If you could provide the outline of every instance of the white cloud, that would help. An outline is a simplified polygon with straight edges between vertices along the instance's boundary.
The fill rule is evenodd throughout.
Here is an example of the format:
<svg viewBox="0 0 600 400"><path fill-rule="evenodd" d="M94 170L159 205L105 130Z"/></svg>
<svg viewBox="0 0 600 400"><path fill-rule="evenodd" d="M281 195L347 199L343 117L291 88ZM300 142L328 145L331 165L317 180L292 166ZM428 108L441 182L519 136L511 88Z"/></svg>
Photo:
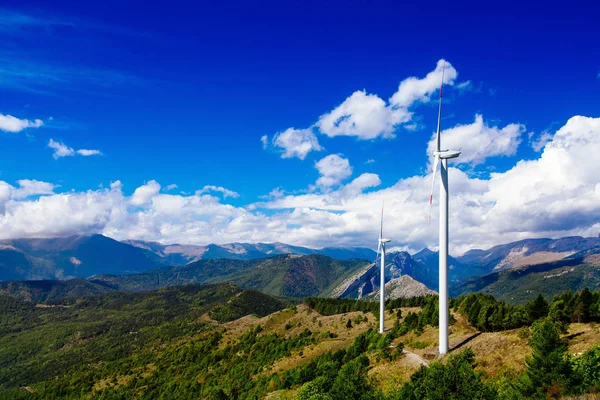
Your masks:
<svg viewBox="0 0 600 400"><path fill-rule="evenodd" d="M268 137L267 135L263 135L260 140L261 140L262 145L263 149L267 149L268 145Z"/></svg>
<svg viewBox="0 0 600 400"><path fill-rule="evenodd" d="M388 103L375 94L369 94L364 90L356 91L331 111L320 116L315 124L319 132L330 137L343 136L351 136L361 140L370 140L378 138L394 138L398 128L404 125L407 130L415 130L418 125L412 122L413 112L408 109L417 103L428 102L432 94L439 89L442 78L442 68L445 61L439 60L435 69L427 74L424 78L410 77L400 83L397 92L393 94ZM296 156L303 159L309 151L321 149L311 129L299 130L290 128L281 134L275 135L274 144L285 149L284 158ZM445 76L444 81L446 85L453 86L458 74L451 64L446 62ZM461 82L460 90L466 90L471 82ZM263 135L261 139L264 148L266 139ZM282 143L276 143L279 137ZM306 138L300 141L297 137ZM296 138L292 143L292 138Z"/></svg>
<svg viewBox="0 0 600 400"><path fill-rule="evenodd" d="M282 188L278 187L270 191L267 195L263 195L259 196L260 199L267 200L272 200L281 198L285 196L285 192ZM248 209L252 209L253 211L256 207L256 204L251 204Z"/></svg>
<svg viewBox="0 0 600 400"><path fill-rule="evenodd" d="M323 188L328 188L339 184L343 180L352 175L352 168L348 160L336 154L331 154L316 162L315 167L319 172L320 176L316 183L317 186Z"/></svg>
<svg viewBox="0 0 600 400"><path fill-rule="evenodd" d="M49 139L48 147L53 149L54 151L53 156L56 160L57 159L62 157L73 156L75 153L74 149L68 146L61 142L54 141L53 139Z"/></svg>
<svg viewBox="0 0 600 400"><path fill-rule="evenodd" d="M121 190L123 185L122 184L120 180L115 181L110 183L110 188L113 190Z"/></svg>
<svg viewBox="0 0 600 400"><path fill-rule="evenodd" d="M78 155L87 156L100 155L102 154L99 150L91 149L80 149L76 151Z"/></svg>
<svg viewBox="0 0 600 400"><path fill-rule="evenodd" d="M443 59L438 61L436 68L427 74L425 78L420 79L416 77L409 77L401 82L396 93L390 99L390 105L397 107L408 107L417 102L428 102L431 95L439 89L442 78L442 71L445 62L444 77L444 85L453 85L458 74L455 68L449 63Z"/></svg>
<svg viewBox="0 0 600 400"><path fill-rule="evenodd" d="M548 132L542 132L542 134L537 138L532 141L531 142L531 147L532 147L534 151L539 152L543 149L548 142L552 139L552 135Z"/></svg>
<svg viewBox="0 0 600 400"><path fill-rule="evenodd" d="M474 178L455 168L449 169L451 190L450 208L452 253L458 254L474 247L485 247L530 237L557 237L571 235L597 235L600 227L600 173L595 164L595 159L589 155L600 151L600 118L573 117L553 137L544 148L539 159L520 162L504 173L492 173L488 180ZM309 223L296 233L312 236L311 243L364 245L376 235L375 229L368 228L377 225L377 214L382 198L386 198L386 230L395 241L416 251L425 246L435 247L437 243L437 224L427 225L427 199L431 176L415 176L399 180L394 186L373 192L344 195L345 187L323 194L314 193L277 199L260 206L274 210L296 210L294 215L306 217L316 230L308 230ZM321 219L324 227L320 232L316 228L316 219ZM437 195L434 201L433 218L437 218ZM309 242L298 238L296 244Z"/></svg>
<svg viewBox="0 0 600 400"><path fill-rule="evenodd" d="M302 160L304 160L308 153L312 151L318 151L322 150L315 135L311 129L299 129L289 128L283 132L277 133L274 137L272 142L274 146L284 149L281 158L289 158L296 157ZM267 137L265 136L260 140L263 141L263 147L265 147L265 141L262 139Z"/></svg>
<svg viewBox="0 0 600 400"><path fill-rule="evenodd" d="M482 115L477 114L472 124L464 125L458 125L452 128L442 131L441 136L442 147L446 149L457 150L461 150L462 152L459 158L455 159L454 163L476 165L484 162L486 158L497 156L510 156L516 154L517 148L521 141L522 136L525 131L525 126L518 124L510 124L502 128L495 127L491 127L484 123ZM432 155L435 150L436 144L436 135L434 132L428 145L428 154Z"/></svg>
<svg viewBox="0 0 600 400"><path fill-rule="evenodd" d="M101 155L102 153L98 150L82 149L76 150L68 146L62 142L54 141L53 139L49 139L48 147L54 149L53 158L58 159L63 157L72 156L76 154L83 156Z"/></svg>
<svg viewBox="0 0 600 400"><path fill-rule="evenodd" d="M54 190L57 186L50 183L36 180L23 179L18 181L17 180L18 187L15 187L5 182L0 181L0 214L4 213L7 204L12 200L20 200L28 198L32 196L49 195L54 193Z"/></svg>
<svg viewBox="0 0 600 400"><path fill-rule="evenodd" d="M223 197L226 198L228 197L237 198L239 197L239 193L232 191L220 186L207 185L197 192L198 194L202 194L212 192L218 192L222 193Z"/></svg>
<svg viewBox="0 0 600 400"><path fill-rule="evenodd" d="M178 185L174 184L170 184L165 187L166 192L167 191L170 191L175 189L178 188Z"/></svg>
<svg viewBox="0 0 600 400"><path fill-rule="evenodd" d="M12 199L19 199L26 198L30 196L41 195L49 195L54 194L54 190L56 187L56 185L46 182L35 180L24 179L17 181L19 188L13 189L12 194Z"/></svg>
<svg viewBox="0 0 600 400"><path fill-rule="evenodd" d="M395 136L393 132L400 123L409 121L412 115L405 109L388 107L384 100L373 94L368 94L364 91L356 91L341 104L332 111L321 116L317 122L316 125L322 133L330 137L341 136L353 136L359 139L367 140L379 137L388 138L392 138Z"/></svg>
<svg viewBox="0 0 600 400"><path fill-rule="evenodd" d="M365 189L378 186L381 184L381 180L377 174L369 173L364 173L359 176L346 185L340 190L340 194L345 198L352 197L356 196L362 193Z"/></svg>
<svg viewBox="0 0 600 400"><path fill-rule="evenodd" d="M376 162L374 159L367 159L369 160L365 161L365 164L372 164Z"/></svg>
<svg viewBox="0 0 600 400"><path fill-rule="evenodd" d="M269 191L268 197L275 199L283 197L285 193L284 192L280 187L276 187L278 188L274 188L270 193Z"/></svg>
<svg viewBox="0 0 600 400"><path fill-rule="evenodd" d="M463 92L472 90L473 89L473 85L471 81L469 80L467 81L461 82L457 84L456 83L456 88Z"/></svg>
<svg viewBox="0 0 600 400"><path fill-rule="evenodd" d="M395 245L414 251L426 246L436 247L438 236L437 222L427 223L430 176L418 175L401 179L391 186L374 190L380 183L376 174L363 174L345 185L321 192L314 192L297 195L280 195L269 201L245 207L235 207L214 196L200 194L188 195L173 195L160 193L160 183L152 181L136 189L132 196L124 196L120 181L111 182L110 188L80 192L52 193L53 185L23 180L17 188L0 180L0 238L64 236L69 234L99 232L120 239L158 240L164 243L186 243L269 242L278 241L315 247L330 246L375 246L377 238L381 200L385 198L385 230ZM557 237L571 235L597 235L600 230L600 170L593 155L600 152L600 118L576 117L572 118L555 133L536 159L519 161L505 172L493 173L486 179L471 177L456 168L450 168L450 229L451 253L456 255L475 247L483 248L529 237ZM437 219L437 209L439 198L434 199L433 219ZM346 172L338 176L351 176Z"/></svg>
<svg viewBox="0 0 600 400"><path fill-rule="evenodd" d="M38 128L43 125L43 121L39 119L32 120L22 119L17 118L13 116L9 115L0 114L0 130L14 133L19 132L27 128Z"/></svg>
<svg viewBox="0 0 600 400"><path fill-rule="evenodd" d="M152 198L158 194L161 188L160 184L154 180L151 181L139 187L135 190L131 199L131 204L135 206L139 206L147 204L152 200Z"/></svg>

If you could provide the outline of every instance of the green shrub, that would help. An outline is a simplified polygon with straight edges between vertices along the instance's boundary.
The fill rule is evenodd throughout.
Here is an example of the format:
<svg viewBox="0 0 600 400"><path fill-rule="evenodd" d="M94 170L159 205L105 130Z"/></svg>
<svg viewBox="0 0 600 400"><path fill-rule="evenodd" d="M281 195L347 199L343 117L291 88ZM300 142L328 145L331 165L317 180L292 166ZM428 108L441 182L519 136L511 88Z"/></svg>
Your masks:
<svg viewBox="0 0 600 400"><path fill-rule="evenodd" d="M530 331L529 327L525 326L523 326L518 332L517 334L518 338L523 339L528 339L530 335Z"/></svg>

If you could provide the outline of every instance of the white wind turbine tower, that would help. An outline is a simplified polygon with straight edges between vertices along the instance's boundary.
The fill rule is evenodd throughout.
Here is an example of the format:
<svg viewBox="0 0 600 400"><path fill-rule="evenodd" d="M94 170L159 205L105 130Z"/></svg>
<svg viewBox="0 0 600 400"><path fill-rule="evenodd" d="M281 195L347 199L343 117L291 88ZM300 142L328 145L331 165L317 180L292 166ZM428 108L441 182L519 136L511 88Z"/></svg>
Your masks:
<svg viewBox="0 0 600 400"><path fill-rule="evenodd" d="M448 319L449 315L448 302L448 203L448 160L459 156L461 152L452 150L442 150L440 137L442 102L442 97L444 78L445 62L442 73L442 80L440 88L440 92L436 144L436 150L433 155L434 159L431 194L430 197L430 221L431 219L431 209L433 197L433 192L438 164L441 162L440 173L441 175L439 217L439 355L448 353Z"/></svg>
<svg viewBox="0 0 600 400"><path fill-rule="evenodd" d="M380 233L378 242L378 246L376 262L379 258L379 254L381 254L380 267L380 323L379 332L384 334L384 322L385 300L385 243L388 243L392 240L383 238L383 204L382 206L381 214Z"/></svg>

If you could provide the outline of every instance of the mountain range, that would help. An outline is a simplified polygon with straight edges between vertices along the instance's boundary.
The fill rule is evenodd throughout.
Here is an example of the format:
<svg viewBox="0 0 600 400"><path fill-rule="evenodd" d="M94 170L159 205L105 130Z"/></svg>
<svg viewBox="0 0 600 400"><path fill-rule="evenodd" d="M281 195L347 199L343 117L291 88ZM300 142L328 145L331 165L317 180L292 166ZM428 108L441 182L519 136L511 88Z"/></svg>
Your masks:
<svg viewBox="0 0 600 400"><path fill-rule="evenodd" d="M495 246L486 250L479 249L471 250L458 257L449 256L449 284L455 285L471 277L487 275L496 271L507 270L523 266L558 261L574 254L600 246L600 238L566 237L558 239L528 239ZM261 243L256 244L234 243L222 245L193 246L189 245L162 245L156 242L130 241L126 243L152 252L173 265L181 265L201 259L215 259L222 258L242 260L249 260L283 254L308 255L319 254L342 260L361 259L372 261L377 257L373 250L365 248L331 248L315 249L278 243L267 244ZM386 281L407 275L424 284L433 291L438 289L438 273L439 258L437 252L426 248L412 255L407 252L392 252L388 254L386 269ZM357 296L369 294L378 288L379 276L379 268L367 268L356 277L357 281L347 283L353 289L361 288Z"/></svg>
<svg viewBox="0 0 600 400"><path fill-rule="evenodd" d="M367 248L348 248L328 247L320 249L316 249L279 243L232 243L220 245L212 244L204 246L175 244L171 245L165 245L155 242L136 240L130 240L123 243L151 251L173 265L181 265L200 260L224 258L238 260L248 260L268 257L285 254L305 255L318 254L342 260L359 259L375 259L376 252Z"/></svg>
<svg viewBox="0 0 600 400"><path fill-rule="evenodd" d="M187 284L208 284L230 282L244 289L258 290L266 294L282 297L301 298L312 296L320 296L329 297L337 286L350 275L369 262L362 260L337 260L323 255L314 254L305 256L289 255L281 255L268 258L248 260L214 259L196 261L184 266L164 267L134 274L116 275L97 275L86 279L23 281L0 282L0 293L33 302L55 301L63 298L102 294L115 291L122 292L139 292Z"/></svg>
<svg viewBox="0 0 600 400"><path fill-rule="evenodd" d="M123 243L101 235L78 235L65 238L37 239L17 239L0 241L0 280L63 279L78 277L88 277L98 273L117 274L122 274L139 272L167 265L166 261L159 256L149 251Z"/></svg>
<svg viewBox="0 0 600 400"><path fill-rule="evenodd" d="M35 239L17 239L0 241L0 281L84 278L101 274L124 274L140 272L167 266L180 266L199 260L216 259L251 260L286 254L304 255L319 254L342 260L361 259L374 259L376 254L373 250L365 248L333 248L313 249L279 243L267 244L256 244L234 243L222 245L211 244L206 246L184 245L162 245L155 242L133 241L120 242L102 235L79 235L63 238Z"/></svg>
<svg viewBox="0 0 600 400"><path fill-rule="evenodd" d="M379 267L372 263L376 255L373 250L364 248L335 248L313 249L279 243L265 244L250 244L238 243L202 246L184 245L164 245L154 242L132 241L120 242L102 235L80 236L64 238L40 239L17 239L0 241L0 281L37 281L28 283L4 282L0 290L6 293L26 293L23 298L49 299L88 294L98 294L110 291L141 291L182 284L232 282L243 288L260 290L268 294L286 297L324 296L351 298L363 298L379 291ZM487 250L472 250L459 257L449 257L449 283L454 295L479 290L487 291L502 299L505 293L519 293L521 277L543 271L551 271L564 265L581 271L594 268L593 257L600 250L600 238L567 237L559 239L531 239L495 246ZM407 275L413 278L418 287L411 283L415 293L438 289L438 253L427 249L412 255L407 252L392 252L388 254L385 272L386 283ZM512 282L511 290L495 289L503 287L499 282ZM576 284L571 282L572 288L578 288L587 283ZM582 275L582 282L593 275ZM571 272L565 272L569 277L576 276Z"/></svg>
<svg viewBox="0 0 600 400"><path fill-rule="evenodd" d="M572 266L583 264L583 257L595 254L600 251L600 238L567 237L558 239L528 239L506 244L495 246L487 250L472 250L459 257L449 256L449 283L453 296L475 291L484 290L490 282L503 277L511 277L512 289L508 292L497 291L487 287L489 293L501 299L521 301L531 296L521 296L521 284L517 278L524 275L522 271L552 270L563 264ZM439 269L439 254L426 248L413 255L403 251L389 253L386 258L385 281L391 282L405 276L409 276L432 291L438 291ZM354 298L371 297L379 291L380 273L379 266L371 264L362 268L346 279L333 292L334 296ZM579 284L562 285L573 290L581 289L588 284L593 284L582 279ZM561 293L553 287L548 287L543 292L550 294ZM426 292L421 288L411 287L406 293ZM594 268L592 259L588 257L586 267L579 270ZM513 293L506 298L505 293ZM546 285L551 286L550 281Z"/></svg>
<svg viewBox="0 0 600 400"><path fill-rule="evenodd" d="M449 256L449 282L451 286L470 278L487 275L495 272L514 269L526 266L550 263L568 258L572 258L583 252L592 252L600 247L600 238L566 237L558 239L528 239L496 246L486 250L477 249L468 251L461 256L455 257ZM396 278L404 274L408 275L423 283L432 290L438 290L439 260L439 254L428 249L425 249L411 256L405 252L391 253L388 258L389 262L386 269L386 280Z"/></svg>
<svg viewBox="0 0 600 400"><path fill-rule="evenodd" d="M484 276L470 278L450 288L450 295L455 297L473 292L482 292L490 294L501 300L511 303L520 303L531 300L541 294L548 298L566 291L576 291L585 288L592 290L600 290L600 246L579 252L560 260L544 263L521 266L510 269L503 269Z"/></svg>

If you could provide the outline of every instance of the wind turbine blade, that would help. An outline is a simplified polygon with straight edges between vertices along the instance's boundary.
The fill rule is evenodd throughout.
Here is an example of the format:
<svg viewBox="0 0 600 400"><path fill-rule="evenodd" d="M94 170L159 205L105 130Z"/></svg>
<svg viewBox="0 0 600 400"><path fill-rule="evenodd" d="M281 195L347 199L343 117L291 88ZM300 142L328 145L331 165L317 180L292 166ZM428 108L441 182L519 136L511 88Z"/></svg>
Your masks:
<svg viewBox="0 0 600 400"><path fill-rule="evenodd" d="M380 234L379 239L382 239L383 237L382 230L383 232L383 214L384 204L382 200L381 218L380 229Z"/></svg>
<svg viewBox="0 0 600 400"><path fill-rule="evenodd" d="M436 177L437 173L437 169L439 161L439 156L440 155L436 154L434 160L431 189L430 196L430 204L429 220L429 224L431 224L431 217L432 205L433 195Z"/></svg>
<svg viewBox="0 0 600 400"><path fill-rule="evenodd" d="M379 261L379 259L381 248L381 242L380 240L378 245L377 252L377 253L375 261L375 264L376 266Z"/></svg>
<svg viewBox="0 0 600 400"><path fill-rule="evenodd" d="M443 87L444 82L445 64L445 60L444 62L442 72L442 79L440 89L440 97L439 101L438 118L437 130L436 141L436 151L441 151L441 140L440 136L441 128L441 117L442 109Z"/></svg>

